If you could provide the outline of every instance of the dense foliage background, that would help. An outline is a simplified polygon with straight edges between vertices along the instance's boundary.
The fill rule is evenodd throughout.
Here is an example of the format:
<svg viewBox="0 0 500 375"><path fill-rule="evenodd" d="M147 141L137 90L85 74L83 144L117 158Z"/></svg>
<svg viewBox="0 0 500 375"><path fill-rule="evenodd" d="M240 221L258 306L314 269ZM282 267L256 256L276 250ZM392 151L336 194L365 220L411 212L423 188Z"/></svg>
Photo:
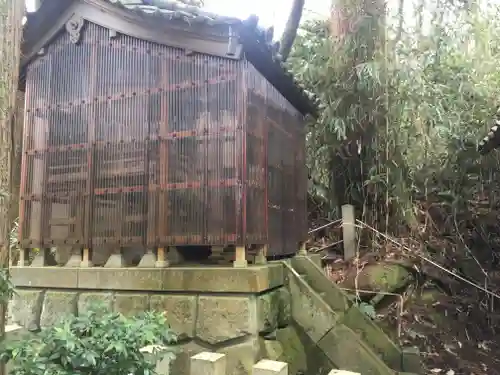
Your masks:
<svg viewBox="0 0 500 375"><path fill-rule="evenodd" d="M382 231L399 236L416 235L420 237L437 233L453 236L458 247L467 248L472 237L475 246L485 245L493 258L494 237L498 234L496 205L498 201L499 159L495 151L485 158L477 153L477 142L488 132L500 102L500 74L497 62L500 56L498 8L491 6L471 9L441 1L418 25L407 26L396 19L378 20L368 14L362 15L341 42L331 36L330 21L308 21L303 25L288 61L292 69L308 89L320 96L322 112L317 121L311 122L307 133L309 166L313 182L310 186L311 199L323 216L335 216L339 192L335 191L334 179L344 179L349 200L361 208L362 219ZM371 137L363 144L358 168L340 168L335 158L343 139L357 132L359 128L372 131ZM375 27L382 31L376 52L367 59L360 59L360 50L366 50ZM421 14L422 10L417 7L414 14Z"/></svg>
<svg viewBox="0 0 500 375"><path fill-rule="evenodd" d="M500 280L497 269L500 257L500 161L497 150L482 158L477 151L478 142L487 134L500 107L500 36L499 7L489 1L468 2L440 0L434 2L399 0L384 11L384 1L334 0L330 19L309 20L303 23L288 63L301 82L321 99L320 118L310 121L307 132L308 164L310 171L310 220L313 226L339 216L339 205L347 202L355 205L361 222L377 230L363 230L361 253L352 263L340 266L337 281L344 284L350 272L356 277L373 263L398 261L414 274L413 282L396 291L404 300L403 321L419 321L420 334L407 328L400 339L419 343L427 359L440 360L456 373L481 373L500 364L485 364L479 357L469 358L482 344L496 335L498 295ZM414 292L430 285L439 289L448 298L434 297L417 308ZM463 282L463 278L487 289L489 293ZM397 310L376 309L388 316ZM355 144L354 152L346 152L349 142ZM433 373L447 372L445 367L434 369ZM436 311L436 306L447 307L442 311Z"/></svg>

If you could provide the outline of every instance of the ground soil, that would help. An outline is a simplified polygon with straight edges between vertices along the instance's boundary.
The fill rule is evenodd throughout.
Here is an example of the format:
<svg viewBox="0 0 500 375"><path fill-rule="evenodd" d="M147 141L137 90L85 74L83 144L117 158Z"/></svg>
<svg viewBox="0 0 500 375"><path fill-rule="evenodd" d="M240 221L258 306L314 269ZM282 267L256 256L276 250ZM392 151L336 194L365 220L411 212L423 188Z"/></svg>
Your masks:
<svg viewBox="0 0 500 375"><path fill-rule="evenodd" d="M494 320L500 321L500 314L482 310L481 304L468 304L458 298L451 297L435 291L422 293L422 297L411 298L406 304L401 323L402 327L401 344L415 346L420 349L427 374L468 375L500 375L500 346L497 341L497 335ZM396 327L395 311L396 305L385 311L380 318L389 327Z"/></svg>
<svg viewBox="0 0 500 375"><path fill-rule="evenodd" d="M500 333L500 299L489 296L473 287L465 286L457 281L444 290L433 281L415 281L397 292L403 296L403 314L398 318L402 298L389 296L376 305L377 321L394 340L405 346L416 346L420 349L426 374L459 375L500 375L500 343L497 338ZM332 281L341 284L349 273L355 272L360 262L364 267L372 262L380 262L380 257L374 258L370 255L361 258L359 262L344 262L330 254L328 272ZM394 259L394 254L385 253L385 256ZM398 325L400 326L401 337L397 337ZM495 289L490 285L488 289ZM491 285L500 285L498 282Z"/></svg>

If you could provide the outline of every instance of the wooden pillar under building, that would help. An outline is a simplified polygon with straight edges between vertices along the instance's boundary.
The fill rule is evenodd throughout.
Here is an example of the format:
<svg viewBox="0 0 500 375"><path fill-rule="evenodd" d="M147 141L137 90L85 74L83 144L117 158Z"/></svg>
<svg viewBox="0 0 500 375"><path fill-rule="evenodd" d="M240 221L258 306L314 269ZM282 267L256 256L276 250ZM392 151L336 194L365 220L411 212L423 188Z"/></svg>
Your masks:
<svg viewBox="0 0 500 375"><path fill-rule="evenodd" d="M168 258L167 257L167 249L164 247L159 247L157 250L157 260L155 264L155 267L160 268L165 268L169 266Z"/></svg>
<svg viewBox="0 0 500 375"><path fill-rule="evenodd" d="M301 242L299 245L299 250L298 255L301 256L306 256L308 255L306 247L306 242Z"/></svg>
<svg viewBox="0 0 500 375"><path fill-rule="evenodd" d="M257 252L255 258L255 262L253 262L257 265L263 265L267 263L267 257L268 249L268 245L259 245L257 249Z"/></svg>
<svg viewBox="0 0 500 375"><path fill-rule="evenodd" d="M236 246L235 255L235 259L233 263L233 267L238 268L243 268L248 266L248 263L246 257L246 247L244 246Z"/></svg>
<svg viewBox="0 0 500 375"><path fill-rule="evenodd" d="M18 266L21 267L25 267L29 266L29 258L31 251L31 249L27 248L21 248L19 251L19 257Z"/></svg>
<svg viewBox="0 0 500 375"><path fill-rule="evenodd" d="M88 268L92 267L92 250L89 248L84 248L82 254L82 258L81 267L84 268Z"/></svg>

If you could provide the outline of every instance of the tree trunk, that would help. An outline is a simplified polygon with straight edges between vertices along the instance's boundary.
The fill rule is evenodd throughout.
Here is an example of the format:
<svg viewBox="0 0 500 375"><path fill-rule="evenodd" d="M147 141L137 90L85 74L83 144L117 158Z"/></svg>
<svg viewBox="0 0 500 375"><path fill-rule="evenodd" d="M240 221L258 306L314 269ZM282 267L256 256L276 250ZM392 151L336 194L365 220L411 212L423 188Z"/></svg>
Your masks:
<svg viewBox="0 0 500 375"><path fill-rule="evenodd" d="M416 8L416 12L415 16L417 21L417 29L416 27L417 38L422 37L423 33L424 19L424 9L426 9L426 5L425 0L419 0L418 6Z"/></svg>
<svg viewBox="0 0 500 375"><path fill-rule="evenodd" d="M405 16L404 11L405 1L403 0L399 0L398 7L398 16L397 14L398 19L397 36L396 34L395 43L396 43L400 41L402 37L404 26L404 18Z"/></svg>
<svg viewBox="0 0 500 375"><path fill-rule="evenodd" d="M0 193L2 197L0 201L0 267L4 270L8 268L9 256L9 235L11 223L9 219L12 191L12 164L14 149L14 139L15 111L19 72L20 46L22 35L22 21L25 10L25 2L18 0L0 0L0 54L1 58L0 71ZM4 337L5 327L5 316L7 303L6 296L0 296L0 335ZM5 280L0 280L2 284L1 292L5 291ZM6 373L3 366L1 373Z"/></svg>
<svg viewBox="0 0 500 375"><path fill-rule="evenodd" d="M369 92L365 89L359 89L360 83L359 71L364 65L376 61L384 53L385 43L385 0L332 0L329 24L329 31L333 46L332 53L340 59L339 78L348 93L337 110L337 115L351 122L346 124L345 137L340 150L332 148L330 159L331 165L342 169L341 173L337 170L332 182L335 186L338 205L347 203L355 205L359 210L366 202L364 183L367 173L377 160L373 155L372 144L378 127L385 123L385 115L379 99L383 94L380 90L380 85ZM379 65L380 78L384 75ZM338 154L348 154L348 159Z"/></svg>
<svg viewBox="0 0 500 375"><path fill-rule="evenodd" d="M15 109L13 123L14 121L14 127L12 136L13 142L13 154L11 165L11 200L9 216L9 223L14 223L18 220L19 214L20 185L21 175L22 149L24 121L24 101L25 97L24 92L18 91L17 94ZM9 258L10 264L16 265L19 258L19 253L17 245L15 248L10 251ZM15 230L18 228L14 228L11 230Z"/></svg>
<svg viewBox="0 0 500 375"><path fill-rule="evenodd" d="M330 36L335 43L337 50L342 49L346 55L343 59L346 65L346 69L351 70L348 74L360 64L370 62L375 60L377 53L382 52L385 44L385 14L386 12L384 0L333 0L331 5L330 14ZM356 79L355 74L353 79Z"/></svg>
<svg viewBox="0 0 500 375"><path fill-rule="evenodd" d="M281 56L283 61L286 61L291 51L297 32L301 19L305 2L305 0L294 0L286 25L285 29L282 36L280 43L280 50L279 52Z"/></svg>

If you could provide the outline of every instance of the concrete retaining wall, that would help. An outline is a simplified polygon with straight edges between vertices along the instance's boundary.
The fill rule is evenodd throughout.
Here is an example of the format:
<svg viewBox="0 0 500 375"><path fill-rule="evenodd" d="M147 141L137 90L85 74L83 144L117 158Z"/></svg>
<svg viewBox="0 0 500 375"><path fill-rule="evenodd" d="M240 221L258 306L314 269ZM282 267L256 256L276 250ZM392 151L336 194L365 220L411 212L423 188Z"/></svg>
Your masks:
<svg viewBox="0 0 500 375"><path fill-rule="evenodd" d="M13 267L12 278L17 290L11 308L12 321L32 330L54 325L66 314L76 314L87 309L93 300L102 300L114 311L129 315L148 310L164 311L171 327L179 336L178 355L171 365L171 373L177 375L187 375L189 371L189 360L191 356L204 351L216 351L226 355L228 375L251 375L252 366L270 350L267 337L290 323L290 294L285 286L282 266L278 264L238 269L212 267L208 268L122 269L68 269L56 267ZM162 374L168 374L165 364L159 368ZM283 354L278 349L276 355Z"/></svg>
<svg viewBox="0 0 500 375"><path fill-rule="evenodd" d="M191 356L204 352L215 352L225 355L227 375L251 375L255 364L263 358L287 363L289 375L329 375L331 369L339 367L359 372L364 375L391 375L400 371L411 371L407 363L412 357L418 363L418 353L409 357L398 351L393 355L392 345L378 345L389 340L373 322L351 313L353 308L344 298L339 298L337 289L321 277L319 268L317 279L308 279L311 273L299 274L287 263L278 262L242 268L218 267L127 268L12 267L12 280L17 290L11 309L12 320L31 331L53 325L65 314L77 314L87 309L92 300L103 300L112 310L128 315L147 310L163 311L171 327L179 337L177 357L170 365L171 375L188 375ZM167 363L159 363L159 374L169 374Z"/></svg>

